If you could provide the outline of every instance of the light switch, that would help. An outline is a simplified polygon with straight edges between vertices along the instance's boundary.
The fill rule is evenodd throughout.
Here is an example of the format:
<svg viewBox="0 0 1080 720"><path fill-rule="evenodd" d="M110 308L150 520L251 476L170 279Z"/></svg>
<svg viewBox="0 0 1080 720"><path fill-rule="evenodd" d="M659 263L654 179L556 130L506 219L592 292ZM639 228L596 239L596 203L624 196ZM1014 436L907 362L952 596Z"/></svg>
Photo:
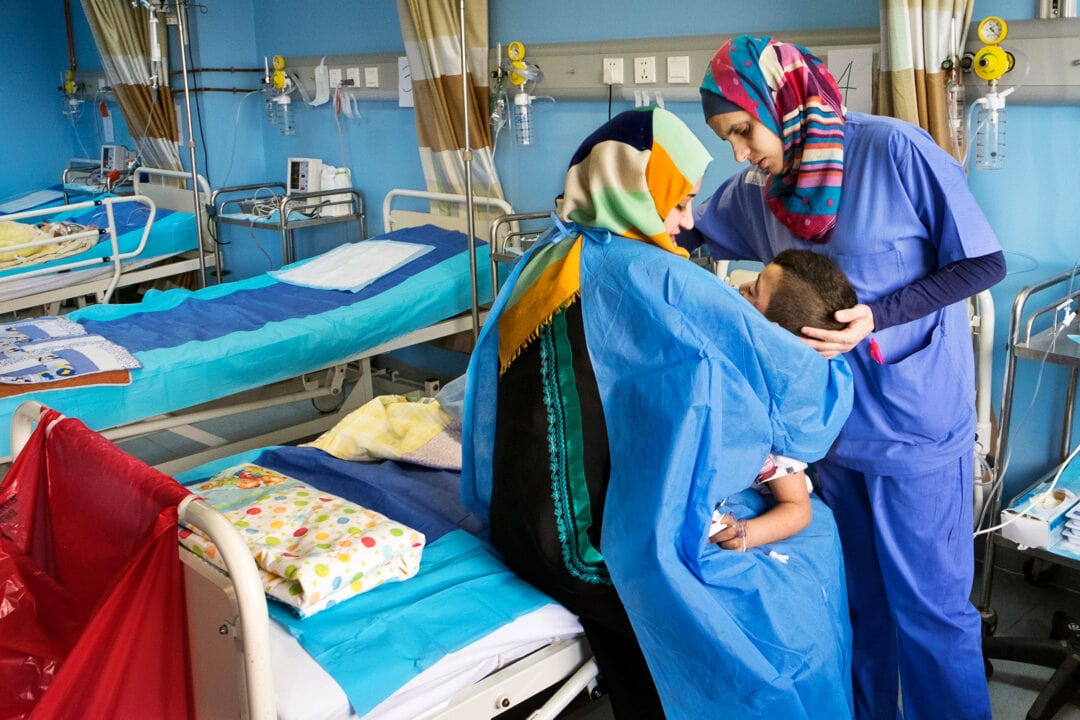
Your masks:
<svg viewBox="0 0 1080 720"><path fill-rule="evenodd" d="M365 67L364 69L365 87L370 88L379 88L379 76L378 67Z"/></svg>
<svg viewBox="0 0 1080 720"><path fill-rule="evenodd" d="M668 84L690 83L689 62L689 56L669 56L667 59L667 80Z"/></svg>

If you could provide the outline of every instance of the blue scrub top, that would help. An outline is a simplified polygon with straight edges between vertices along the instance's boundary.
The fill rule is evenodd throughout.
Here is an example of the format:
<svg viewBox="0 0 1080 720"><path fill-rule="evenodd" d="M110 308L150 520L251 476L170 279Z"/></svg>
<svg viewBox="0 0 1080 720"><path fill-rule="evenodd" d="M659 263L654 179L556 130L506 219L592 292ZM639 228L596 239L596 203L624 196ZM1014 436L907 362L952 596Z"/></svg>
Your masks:
<svg viewBox="0 0 1080 720"><path fill-rule="evenodd" d="M949 263L1001 251L999 242L970 191L963 168L918 127L892 118L848 112L845 127L844 177L837 223L826 244L798 239L771 214L764 200L764 177L754 167L732 177L695 209L695 230L716 258L768 261L787 248L809 249L829 256L848 275L862 303L879 299ZM855 404L851 415L829 456L834 462L867 473L889 475L921 472L935 468L971 450L975 434L974 367L967 308L958 302L919 319L873 333L886 360L882 365L871 359L868 339L846 354L855 377Z"/></svg>

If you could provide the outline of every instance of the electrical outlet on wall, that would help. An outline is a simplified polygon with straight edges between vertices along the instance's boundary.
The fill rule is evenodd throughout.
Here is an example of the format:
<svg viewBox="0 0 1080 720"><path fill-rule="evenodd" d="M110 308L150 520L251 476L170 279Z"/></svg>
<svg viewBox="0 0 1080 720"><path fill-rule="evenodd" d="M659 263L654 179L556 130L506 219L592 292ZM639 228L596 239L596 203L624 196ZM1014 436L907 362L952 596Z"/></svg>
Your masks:
<svg viewBox="0 0 1080 720"><path fill-rule="evenodd" d="M637 84L648 84L656 82L656 63L655 56L648 56L646 57L638 57L634 58L634 82Z"/></svg>
<svg viewBox="0 0 1080 720"><path fill-rule="evenodd" d="M603 58L602 65L602 75L603 83L607 85L620 84L624 83L624 59L620 57L618 58Z"/></svg>

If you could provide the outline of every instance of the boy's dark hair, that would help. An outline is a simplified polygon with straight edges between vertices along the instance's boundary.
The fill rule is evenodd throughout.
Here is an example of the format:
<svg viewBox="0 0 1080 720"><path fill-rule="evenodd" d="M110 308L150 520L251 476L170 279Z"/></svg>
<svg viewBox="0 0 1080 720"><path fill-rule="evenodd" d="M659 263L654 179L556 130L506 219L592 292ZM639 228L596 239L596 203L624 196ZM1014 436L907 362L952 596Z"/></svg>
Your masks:
<svg viewBox="0 0 1080 720"><path fill-rule="evenodd" d="M783 272L780 282L769 299L765 315L770 320L799 336L803 327L814 327L832 330L843 329L846 325L835 320L835 311L852 307L858 303L857 296L847 277L834 262L825 256L806 250L784 250L771 261L781 267Z"/></svg>

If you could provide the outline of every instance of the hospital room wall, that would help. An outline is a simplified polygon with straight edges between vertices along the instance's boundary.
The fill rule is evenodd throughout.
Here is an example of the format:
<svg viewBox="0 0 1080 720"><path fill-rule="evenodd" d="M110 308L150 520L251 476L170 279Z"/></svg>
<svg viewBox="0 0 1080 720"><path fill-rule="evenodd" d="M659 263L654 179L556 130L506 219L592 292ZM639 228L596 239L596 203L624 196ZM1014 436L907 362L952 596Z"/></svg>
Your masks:
<svg viewBox="0 0 1080 720"><path fill-rule="evenodd" d="M266 120L264 99L261 94L224 95L207 93L203 113L210 164L208 176L215 187L265 181L285 182L288 157L316 157L331 165L350 167L354 186L364 194L369 232L381 232L380 208L383 195L392 187L423 187L423 180L416 150L417 140L411 109L399 108L396 102L381 100L361 103L357 117L334 116L329 103L318 107L306 106L295 92L290 107L296 134L285 136ZM264 59L279 54L288 58L401 50L403 46L394 0L366 1L360 13L355 3L339 0L320 2L318 12L307 11L298 18L296 4L282 0L243 1L244 8L212 6L209 13L193 18L193 59L205 67L262 66ZM222 235L231 279L246 277L280 265L280 244L275 233L250 231L239 227L225 227ZM357 224L351 223L301 232L296 234L297 258L312 255L359 236ZM237 85L259 88L262 74L234 79ZM236 35L241 23L244 32L238 43ZM221 17L226 9L231 17Z"/></svg>
<svg viewBox="0 0 1080 720"><path fill-rule="evenodd" d="M297 108L297 135L285 138L264 121L261 95L209 93L197 95L204 131L195 133L200 168L216 186L283 177L288 156L312 156L352 167L354 183L367 196L371 232L382 230L377 207L389 186L422 187L412 112L386 100L361 103L359 118L344 121L340 133L328 108ZM1071 266L1077 256L1076 228L1080 226L1080 207L1063 180L1072 169L1058 158L1079 158L1080 110L1075 106L1031 106L1009 103L1007 167L999 172L971 171L971 185L1005 247L1011 274L994 290L998 338L993 387L995 406L999 401L1009 307L1018 288ZM688 0L673 13L647 0L623 0L616 23L609 8L566 0L527 4L489 0L491 42L539 43L673 35L877 25L877 4L822 0L807 14L800 3L751 4L741 0ZM359 6L350 0L324 0L298 15L295 3L277 0L232 0L192 11L192 65L219 67L260 65L264 55L309 56L337 53L402 51L395 0L368 0ZM60 3L13 3L14 19L0 28L0 56L14 71L8 81L18 90L19 103L3 103L0 116L11 137L3 155L13 167L29 170L50 165L79 152L58 110L57 80L67 64ZM548 209L560 186L567 159L587 131L607 118L607 101L536 103L534 145L517 147L505 132L500 139L495 161L507 196L520 210ZM1061 404L1061 380L1048 371L1042 380L1034 418L1017 429L1009 475L1011 489L1029 481L1054 457L1058 435L1051 421ZM716 157L703 185L706 192L737 169L729 150L706 130L696 103L668 103L699 135ZM234 238L227 252L234 279L261 271L269 261L247 236ZM977 17L996 14L1010 20L1034 17L1032 0L978 0ZM97 63L89 36L80 36L77 14L77 49L81 66L94 67ZM218 78L199 81L256 89L259 78ZM1024 373L1018 396L1027 399L1036 382ZM31 132L38 138L63 136L68 144L28 141ZM17 173L9 173L1 183L22 182ZM277 242L261 241L271 254ZM50 169L46 185L56 182Z"/></svg>
<svg viewBox="0 0 1080 720"><path fill-rule="evenodd" d="M61 73L69 67L62 3L54 2L12 2L6 4L4 22L0 23L0 62L4 79L0 84L5 98L0 104L0 125L5 131L2 153L4 172L0 174L0 198L57 184L60 179L60 170L69 157L70 130L61 111L61 100L59 90ZM52 138L53 142L43 142L41 138Z"/></svg>

